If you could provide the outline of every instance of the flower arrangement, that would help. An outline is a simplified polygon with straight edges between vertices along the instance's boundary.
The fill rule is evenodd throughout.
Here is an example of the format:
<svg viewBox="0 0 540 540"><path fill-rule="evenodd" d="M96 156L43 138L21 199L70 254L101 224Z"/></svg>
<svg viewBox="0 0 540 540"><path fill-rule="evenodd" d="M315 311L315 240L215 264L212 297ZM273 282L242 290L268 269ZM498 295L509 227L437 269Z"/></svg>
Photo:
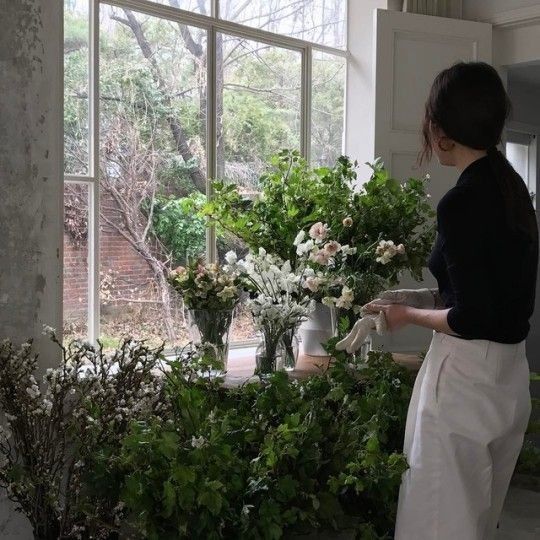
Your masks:
<svg viewBox="0 0 540 540"><path fill-rule="evenodd" d="M217 182L214 186L216 196L201 209L208 219L240 237L255 252L261 247L282 260L289 260L293 269L303 264L302 257L307 250L313 262L325 268L324 277L334 274L337 284L342 280L342 288L339 292L335 289L327 297L340 299L340 305L349 306L350 291L354 291L355 304L364 304L381 290L395 285L404 271L409 271L415 279L422 280L422 273L434 239L433 211L429 205L426 190L427 176L421 179L410 178L401 183L391 177L380 160L371 164L372 175L365 183L359 183L354 164L347 157L341 156L332 168L323 167L311 168L297 153L284 150L272 159L269 171L260 178L261 194L255 201L243 199L236 185ZM316 273L309 282L311 288L316 288L321 284ZM299 228L310 238L298 240ZM344 261L338 259L347 252L344 248L351 250ZM332 259L338 264L325 264Z"/></svg>
<svg viewBox="0 0 540 540"><path fill-rule="evenodd" d="M215 263L205 264L199 260L189 263L186 267L179 266L169 274L169 282L176 291L182 296L185 306L189 309L221 310L234 308L239 300L241 291L238 287L237 275L226 268L221 267Z"/></svg>
<svg viewBox="0 0 540 540"><path fill-rule="evenodd" d="M314 304L302 286L304 275L301 267L293 271L290 261L284 261L260 248L257 254L249 253L243 260L238 260L234 252L227 253L226 258L229 271L237 273L245 289L251 294L246 303L252 314L255 322L256 328L261 331L264 341L264 353L259 355L263 365L258 365L258 373L264 374L274 371L278 347L283 336L288 331L296 328L306 318L314 308Z"/></svg>
<svg viewBox="0 0 540 540"><path fill-rule="evenodd" d="M200 261L196 261L185 267L178 267L169 275L169 280L172 285L183 297L184 305L188 308L189 328L192 341L206 349L208 353L214 356L216 370L221 371L226 370L229 345L229 331L232 324L234 309L240 299L241 291L237 273L231 271L229 267L221 267L216 263L204 264Z"/></svg>
<svg viewBox="0 0 540 540"><path fill-rule="evenodd" d="M403 244L395 245L393 241L380 240L376 245L367 246L363 253L358 253L357 248L353 248L348 245L342 245L337 241L330 238L331 231L327 223L317 222L311 226L308 232L302 230L298 232L294 242L296 250L298 264L305 266L303 283L303 287L309 291L312 297L329 307L334 307L347 311L352 310L355 314L359 313L361 306L369 297L377 292L384 284L384 279L374 272L362 275L360 281L357 275L351 273L350 266L350 257L355 258L357 265L359 260L364 259L368 265L370 260L384 265L396 257L400 265L406 257L406 251Z"/></svg>

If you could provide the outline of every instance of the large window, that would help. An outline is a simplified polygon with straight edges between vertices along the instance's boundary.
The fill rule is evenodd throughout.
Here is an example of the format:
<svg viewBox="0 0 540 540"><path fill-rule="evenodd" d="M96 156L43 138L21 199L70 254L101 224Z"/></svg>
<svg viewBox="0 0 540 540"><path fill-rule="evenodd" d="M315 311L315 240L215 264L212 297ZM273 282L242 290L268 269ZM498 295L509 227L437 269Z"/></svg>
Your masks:
<svg viewBox="0 0 540 540"><path fill-rule="evenodd" d="M329 164L342 152L346 63L346 0L173 0L137 1L65 0L65 127L64 338L100 338L107 348L116 345L122 336L144 337L154 343L183 344L187 339L181 300L167 287L167 271L194 258L220 259L228 249L244 249L240 241L219 230L207 230L204 221L193 211L194 203L211 195L211 179L219 178L240 184L247 197L257 197L258 179L271 155L283 148L298 149L315 164ZM254 338L254 331L247 314L239 312L233 328L233 340L240 342Z"/></svg>

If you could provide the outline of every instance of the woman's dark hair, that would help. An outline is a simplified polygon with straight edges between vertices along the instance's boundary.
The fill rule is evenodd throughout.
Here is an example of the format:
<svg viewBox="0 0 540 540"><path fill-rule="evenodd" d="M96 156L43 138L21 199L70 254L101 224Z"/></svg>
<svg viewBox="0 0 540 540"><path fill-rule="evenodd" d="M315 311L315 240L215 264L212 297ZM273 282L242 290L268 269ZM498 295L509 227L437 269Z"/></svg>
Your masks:
<svg viewBox="0 0 540 540"><path fill-rule="evenodd" d="M433 128L438 128L449 138L465 146L479 150L486 150L492 167L494 177L500 188L505 204L507 222L511 229L526 233L530 241L538 242L538 232L533 205L525 183L506 158L496 147L500 142L506 120L511 110L511 104L503 84L496 70L488 64L481 62L460 62L439 73L433 83L425 108L425 115L422 128L423 138L423 149L419 161L432 158L432 136Z"/></svg>

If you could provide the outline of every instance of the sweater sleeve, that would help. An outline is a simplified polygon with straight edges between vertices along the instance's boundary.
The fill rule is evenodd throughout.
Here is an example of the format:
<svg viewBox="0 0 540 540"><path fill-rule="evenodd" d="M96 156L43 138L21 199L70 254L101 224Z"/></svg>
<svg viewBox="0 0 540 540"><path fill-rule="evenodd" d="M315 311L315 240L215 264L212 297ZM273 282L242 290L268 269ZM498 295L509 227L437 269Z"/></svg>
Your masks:
<svg viewBox="0 0 540 540"><path fill-rule="evenodd" d="M437 219L438 231L442 238L442 251L454 295L455 303L448 313L447 318L448 325L457 335L468 336L481 334L489 327L494 314L491 308L492 300L492 291L490 291L485 253L486 245L486 236L483 220L478 217L478 203L472 193L464 189L453 188L441 200L437 209Z"/></svg>

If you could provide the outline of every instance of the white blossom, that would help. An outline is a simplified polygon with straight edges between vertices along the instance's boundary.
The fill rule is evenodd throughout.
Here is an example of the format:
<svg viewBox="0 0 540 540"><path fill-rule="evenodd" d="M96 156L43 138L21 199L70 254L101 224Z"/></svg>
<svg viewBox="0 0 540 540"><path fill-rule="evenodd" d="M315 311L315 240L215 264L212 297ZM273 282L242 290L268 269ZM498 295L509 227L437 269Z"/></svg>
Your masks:
<svg viewBox="0 0 540 540"><path fill-rule="evenodd" d="M347 255L352 255L356 254L357 250L356 246L351 248L348 244L345 245L341 246L341 254L345 257L349 256Z"/></svg>
<svg viewBox="0 0 540 540"><path fill-rule="evenodd" d="M345 285L342 289L340 297L336 301L336 308L351 309L353 304L354 298L354 291Z"/></svg>
<svg viewBox="0 0 540 540"><path fill-rule="evenodd" d="M386 264L391 261L394 256L398 253L397 247L392 240L381 240L378 245L375 251L377 256L376 261L382 264Z"/></svg>
<svg viewBox="0 0 540 540"><path fill-rule="evenodd" d="M227 252L225 256L225 258L226 262L230 265L232 265L236 264L237 260L237 256L235 252L231 250L232 251Z"/></svg>
<svg viewBox="0 0 540 540"><path fill-rule="evenodd" d="M191 442L192 447L195 448L202 448L206 443L206 439L202 436L197 437L193 436Z"/></svg>
<svg viewBox="0 0 540 540"><path fill-rule="evenodd" d="M299 246L304 240L306 236L306 232L304 230L300 230L302 231L299 231L293 243L294 246Z"/></svg>
<svg viewBox="0 0 540 540"><path fill-rule="evenodd" d="M44 325L43 328L42 334L50 337L54 336L56 334L56 330L52 327L48 325Z"/></svg>
<svg viewBox="0 0 540 540"><path fill-rule="evenodd" d="M306 288L313 292L318 292L320 286L324 281L322 278L314 276L310 277L307 277L304 282L304 288Z"/></svg>
<svg viewBox="0 0 540 540"><path fill-rule="evenodd" d="M311 238L304 243L297 244L297 248L296 252L298 256L302 256L311 252L316 244L314 242Z"/></svg>

